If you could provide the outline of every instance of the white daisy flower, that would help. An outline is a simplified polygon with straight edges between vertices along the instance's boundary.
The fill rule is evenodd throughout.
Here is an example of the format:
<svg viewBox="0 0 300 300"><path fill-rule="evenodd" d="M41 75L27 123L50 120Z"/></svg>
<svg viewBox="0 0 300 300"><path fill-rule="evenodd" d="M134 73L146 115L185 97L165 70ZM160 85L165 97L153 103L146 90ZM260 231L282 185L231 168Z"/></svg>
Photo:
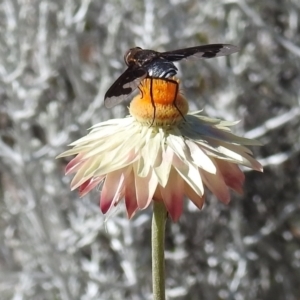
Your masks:
<svg viewBox="0 0 300 300"><path fill-rule="evenodd" d="M66 174L76 173L71 183L71 190L78 188L82 197L102 182L102 188L100 194L100 205L102 212L106 213L124 198L128 215L130 219L138 209L146 209L152 201L163 201L167 210L173 221L177 221L182 214L184 197L189 198L198 208L202 208L204 202L205 186L224 203L228 203L230 199L230 189L242 194L242 187L244 180L244 175L237 165L242 165L258 171L262 171L262 165L252 157L252 152L244 146L260 145L257 141L236 136L230 132L230 127L238 122L229 122L202 116L197 112L187 114L188 110L188 104L185 98L178 92L177 83L160 79L145 79L140 86L141 93L133 99L130 105L130 117L106 121L93 126L89 134L71 144L72 149L62 153L59 157L78 155L66 166Z"/></svg>

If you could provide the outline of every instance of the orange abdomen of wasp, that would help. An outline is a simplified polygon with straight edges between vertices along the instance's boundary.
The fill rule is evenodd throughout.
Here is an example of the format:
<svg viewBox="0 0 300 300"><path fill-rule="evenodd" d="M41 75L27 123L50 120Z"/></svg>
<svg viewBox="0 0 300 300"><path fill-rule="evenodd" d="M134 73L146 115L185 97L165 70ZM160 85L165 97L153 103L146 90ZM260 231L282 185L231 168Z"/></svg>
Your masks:
<svg viewBox="0 0 300 300"><path fill-rule="evenodd" d="M179 82L174 79L170 80L162 79L145 78L139 87L141 93L133 99L130 104L130 114L136 118L140 122L151 124L155 121L154 125L157 124L169 125L176 123L181 120L183 116L187 114L189 108L187 101L178 91Z"/></svg>

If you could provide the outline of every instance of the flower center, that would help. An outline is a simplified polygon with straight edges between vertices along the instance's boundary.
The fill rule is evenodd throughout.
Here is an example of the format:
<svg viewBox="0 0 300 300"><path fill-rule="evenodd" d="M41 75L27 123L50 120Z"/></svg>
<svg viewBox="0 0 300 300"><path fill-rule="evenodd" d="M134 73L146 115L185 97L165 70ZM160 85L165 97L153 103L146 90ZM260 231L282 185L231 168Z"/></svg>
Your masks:
<svg viewBox="0 0 300 300"><path fill-rule="evenodd" d="M143 124L159 126L170 125L180 123L188 111L188 101L178 92L179 86L179 81L174 78L170 79L150 78L145 78L139 86L140 92L131 102L129 108L130 114Z"/></svg>

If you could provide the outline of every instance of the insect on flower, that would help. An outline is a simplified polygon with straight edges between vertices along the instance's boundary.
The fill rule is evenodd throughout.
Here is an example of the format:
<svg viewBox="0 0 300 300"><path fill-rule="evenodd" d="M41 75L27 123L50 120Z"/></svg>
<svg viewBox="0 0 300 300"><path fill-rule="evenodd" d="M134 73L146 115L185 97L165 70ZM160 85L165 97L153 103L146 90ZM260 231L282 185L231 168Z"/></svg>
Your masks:
<svg viewBox="0 0 300 300"><path fill-rule="evenodd" d="M238 51L239 47L229 44L211 44L164 52L159 52L152 50L143 49L139 47L136 47L128 50L124 57L124 61L128 67L125 71L113 84L106 93L104 99L105 106L108 108L112 107L127 99L139 86L142 80L146 78L161 78L176 83L178 88L178 82L170 78L176 75L178 70L173 63L184 59L197 58L210 58L229 55ZM151 99L155 114L155 107L153 98ZM176 107L175 98L173 103Z"/></svg>

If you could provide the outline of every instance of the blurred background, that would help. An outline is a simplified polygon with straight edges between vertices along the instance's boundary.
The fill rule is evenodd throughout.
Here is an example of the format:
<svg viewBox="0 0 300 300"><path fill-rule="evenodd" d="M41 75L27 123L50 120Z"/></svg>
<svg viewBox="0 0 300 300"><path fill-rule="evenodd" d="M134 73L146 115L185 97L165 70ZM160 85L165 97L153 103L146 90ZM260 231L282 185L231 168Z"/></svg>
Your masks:
<svg viewBox="0 0 300 300"><path fill-rule="evenodd" d="M185 212L177 224L167 223L166 252L167 299L213 299L255 300L300 299L300 128L299 124L300 108L300 2L296 0L212 0L208 1L190 0L129 0L125 1L111 0L2 0L0 4L0 300L36 300L151 299L151 263L150 242L151 208L138 213L131 221L127 220L124 207L120 205L110 216L103 216L99 209L99 189L80 199L77 192L69 189L70 178L63 175L68 159L55 160L56 156L67 149L69 143L85 135L91 125L111 118L127 116L127 102L109 110L104 107L103 98L107 89L125 69L123 56L127 49L135 46L162 51L213 43L231 43L242 48L239 52L228 57L180 63L178 76L181 80L181 90L189 100L191 110L203 109L203 114L228 120L242 120L232 129L236 134L260 140L264 146L253 148L254 156L264 165L264 173L246 171L245 192L243 196L232 195L232 201L227 207L208 193L205 207L201 212L186 201Z"/></svg>

